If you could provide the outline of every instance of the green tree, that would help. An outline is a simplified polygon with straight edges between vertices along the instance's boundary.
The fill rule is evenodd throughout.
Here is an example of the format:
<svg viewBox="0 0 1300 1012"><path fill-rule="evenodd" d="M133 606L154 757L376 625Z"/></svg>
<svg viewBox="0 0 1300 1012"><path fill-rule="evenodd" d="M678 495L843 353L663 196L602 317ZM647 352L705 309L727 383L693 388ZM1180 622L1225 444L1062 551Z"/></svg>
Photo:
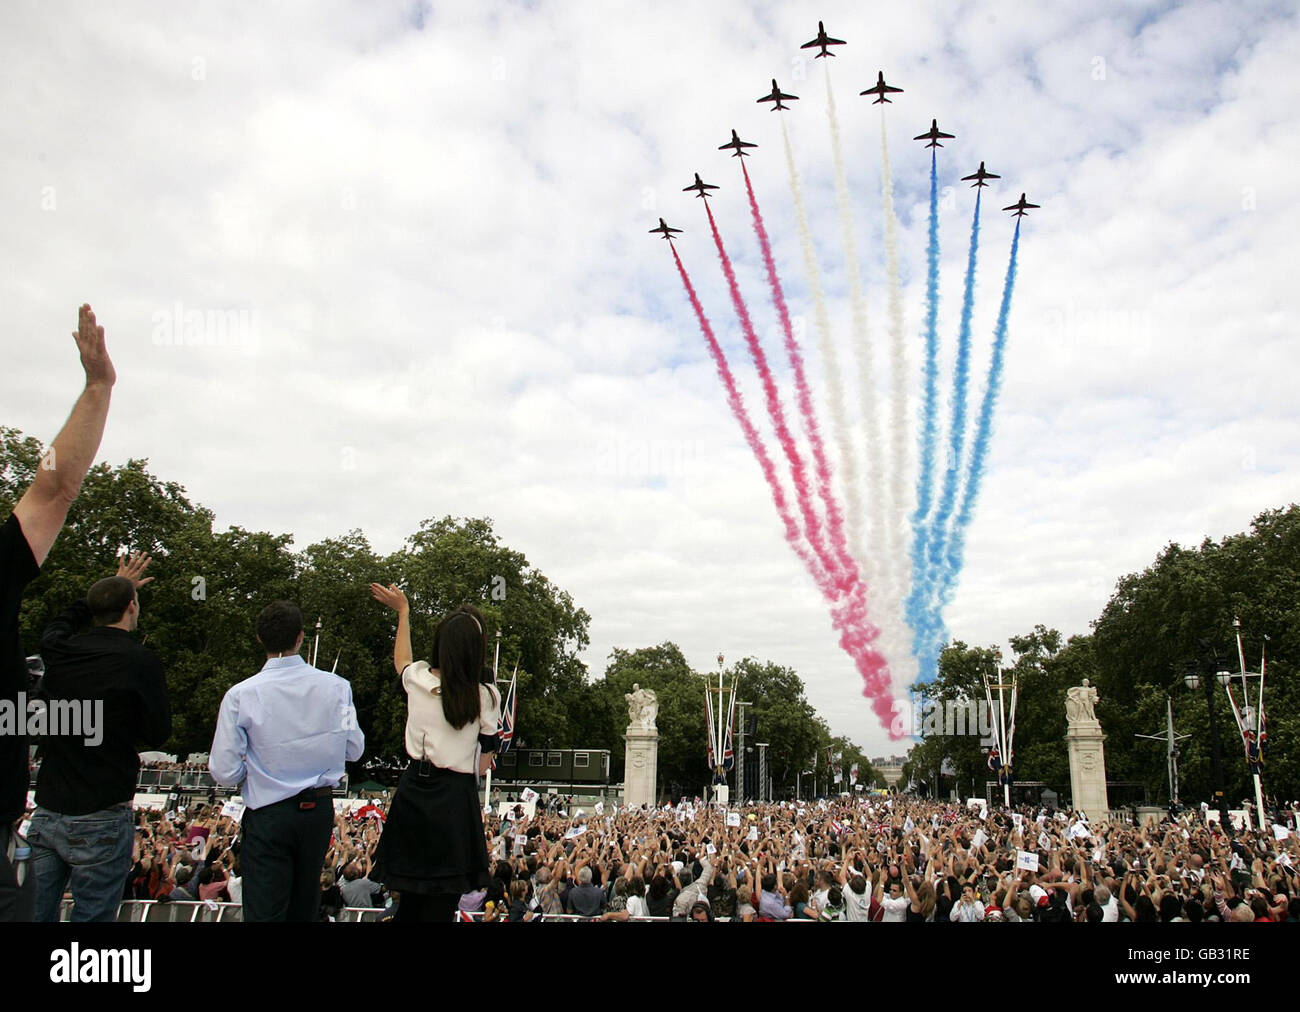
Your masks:
<svg viewBox="0 0 1300 1012"><path fill-rule="evenodd" d="M1218 656L1212 667L1239 670L1232 622L1238 616L1247 645L1247 669L1257 670L1264 636L1269 636L1266 705L1271 749L1264 775L1265 791L1285 798L1294 796L1300 783L1300 717L1296 667L1300 657L1300 507L1293 505L1257 515L1249 532L1204 542L1194 550L1171 543L1143 573L1124 576L1094 627L1092 646L1101 701L1097 712L1107 732L1107 761L1110 778L1142 780L1153 797L1167 797L1163 744L1135 739L1136 734L1158 733L1165 725L1165 697L1172 698L1176 727L1192 736L1181 745L1180 769L1184 800L1208 800L1212 789L1208 711L1203 692L1190 693L1181 682L1189 663ZM1213 698L1223 750L1224 790L1231 805L1254 793L1224 690L1215 684Z"/></svg>
<svg viewBox="0 0 1300 1012"><path fill-rule="evenodd" d="M1069 779L1064 700L1067 689L1088 677L1099 689L1098 716L1105 730L1108 781L1137 781L1152 800L1168 799L1164 744L1136 737L1164 731L1167 699L1172 699L1176 728L1191 736L1179 746L1183 801L1209 800L1213 787L1208 709L1203 691L1189 692L1182 682L1190 662L1204 680L1216 669L1239 670L1232 619L1239 616L1247 646L1247 669L1257 670L1264 636L1269 636L1266 699L1270 752L1264 773L1265 793L1287 799L1300 793L1300 690L1295 673L1300 656L1300 506L1260 513L1249 532L1204 542L1195 549L1169 544L1146 570L1122 577L1089 636L1074 636L1062 646L1060 634L1041 626L1011 641L1019 692L1015 740L1016 780L1039 780L1066 790ZM937 770L949 763L959 783L982 782L969 741L931 736L912 747L904 776L932 785ZM994 662L992 649L978 650L956 641L942 654L937 681L913 689L944 700L964 700L979 689L978 670ZM1222 741L1225 797L1234 805L1254 792L1225 692L1216 683L1211 700ZM1251 699L1254 703L1258 682L1251 680Z"/></svg>
<svg viewBox="0 0 1300 1012"><path fill-rule="evenodd" d="M588 615L517 552L501 545L486 519L426 521L401 550L380 559L359 530L324 540L295 554L291 535L231 529L214 533L212 512L191 502L182 486L152 476L145 460L132 460L115 468L102 463L92 468L38 579L29 587L19 621L26 652L35 653L47 621L83 595L94 581L114 572L117 555L128 548L153 555L152 582L141 590L140 638L163 660L173 715L173 734L166 747L180 753L208 750L222 694L232 685L258 671L266 659L255 638L254 618L273 599L290 599L302 605L309 648L318 616L321 621L319 665L350 679L369 755L401 753L406 703L392 664L393 617L368 597L368 582L398 582L407 588L413 604L414 646L428 653L436 620L462 602L478 603L488 618L489 649L501 629L503 677L519 662L520 732L538 745L600 747L589 741L586 670L577 657L587 643ZM40 466L43 446L14 429L0 428L0 511L9 512Z"/></svg>
<svg viewBox="0 0 1300 1012"><path fill-rule="evenodd" d="M625 732L628 712L625 697L635 684L655 692L658 699L656 725L659 732L658 777L661 794L668 796L671 784L688 794L698 794L709 781L706 751L704 697L705 681L691 669L680 649L670 641L656 646L629 651L617 648L612 651L603 676L593 687L586 703L594 741L606 742L618 762L625 758Z"/></svg>
<svg viewBox="0 0 1300 1012"><path fill-rule="evenodd" d="M488 620L489 653L495 653L495 631L500 629L500 678L508 680L517 663L517 733L524 743L538 747L604 747L591 741L585 698L589 689L585 668L578 656L588 643L589 613L576 606L569 594L553 585L541 572L531 567L523 554L501 545L488 519L427 519L403 549L385 559L375 580L403 585L412 604L412 642L417 657L428 656L436 624L446 613L464 602L479 606ZM400 734L384 747L400 749Z"/></svg>

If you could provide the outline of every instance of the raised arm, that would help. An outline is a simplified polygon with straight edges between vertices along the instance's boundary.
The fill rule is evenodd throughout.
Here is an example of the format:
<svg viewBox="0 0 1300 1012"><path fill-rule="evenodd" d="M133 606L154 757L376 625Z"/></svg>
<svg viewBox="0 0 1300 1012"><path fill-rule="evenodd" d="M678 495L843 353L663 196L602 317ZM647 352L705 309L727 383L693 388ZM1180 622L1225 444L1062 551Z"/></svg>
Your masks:
<svg viewBox="0 0 1300 1012"><path fill-rule="evenodd" d="M1135 909L1128 899L1128 886L1130 882L1136 880L1140 883L1140 879L1130 872L1125 877L1119 888L1119 896L1121 907L1125 915L1131 921L1136 922L1137 918Z"/></svg>
<svg viewBox="0 0 1300 1012"><path fill-rule="evenodd" d="M43 564L63 524L101 442L116 374L106 349L103 328L98 326L90 305L81 305L77 330L74 334L85 376L85 386L65 424L52 443L31 484L13 510L38 566Z"/></svg>
<svg viewBox="0 0 1300 1012"><path fill-rule="evenodd" d="M370 592L375 599L396 612L398 617L394 651L394 664L396 671L400 674L412 663L413 657L410 634L409 603L403 591L394 584L385 587L377 583L370 583Z"/></svg>

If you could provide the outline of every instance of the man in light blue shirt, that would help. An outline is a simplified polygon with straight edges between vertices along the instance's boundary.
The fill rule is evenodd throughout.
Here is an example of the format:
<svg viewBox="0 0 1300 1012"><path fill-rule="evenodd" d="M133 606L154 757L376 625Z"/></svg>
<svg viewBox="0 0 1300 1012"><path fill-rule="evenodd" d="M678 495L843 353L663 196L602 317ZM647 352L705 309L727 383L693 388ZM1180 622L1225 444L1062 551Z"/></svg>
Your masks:
<svg viewBox="0 0 1300 1012"><path fill-rule="evenodd" d="M209 759L209 770L218 785L241 788L246 808L242 822L243 916L245 921L315 921L320 901L319 877L333 828L332 790L345 775L345 762L359 759L364 749L364 736L358 725L349 682L309 666L299 655L303 640L302 614L296 605L279 600L264 608L257 620L257 637L267 652L267 662L260 672L230 688L223 699Z"/></svg>

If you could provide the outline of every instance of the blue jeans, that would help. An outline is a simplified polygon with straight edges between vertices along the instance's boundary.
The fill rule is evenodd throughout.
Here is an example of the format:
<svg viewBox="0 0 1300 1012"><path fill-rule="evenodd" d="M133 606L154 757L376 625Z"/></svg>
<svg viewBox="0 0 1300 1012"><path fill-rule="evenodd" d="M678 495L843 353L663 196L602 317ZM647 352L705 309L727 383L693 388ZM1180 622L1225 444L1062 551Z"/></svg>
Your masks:
<svg viewBox="0 0 1300 1012"><path fill-rule="evenodd" d="M57 922L63 892L70 886L74 903L69 919L74 922L115 921L124 894L126 882L132 867L134 830L132 806L129 802L89 814L74 816L60 814L38 807L32 817L27 836L32 849L32 866L36 876L37 888L35 921L40 922Z"/></svg>

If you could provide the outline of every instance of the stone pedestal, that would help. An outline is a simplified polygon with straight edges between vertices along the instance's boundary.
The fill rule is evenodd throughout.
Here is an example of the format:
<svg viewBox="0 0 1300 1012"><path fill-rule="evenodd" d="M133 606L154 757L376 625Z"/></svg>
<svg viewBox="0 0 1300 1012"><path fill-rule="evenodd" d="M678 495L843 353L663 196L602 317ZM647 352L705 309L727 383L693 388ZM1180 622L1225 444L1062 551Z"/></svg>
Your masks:
<svg viewBox="0 0 1300 1012"><path fill-rule="evenodd" d="M1103 743L1105 738L1099 723L1095 720L1072 723L1066 734L1071 776L1072 805L1074 809L1083 811L1092 823L1108 821L1109 811Z"/></svg>
<svg viewBox="0 0 1300 1012"><path fill-rule="evenodd" d="M624 804L630 808L645 804L655 806L657 799L657 772L658 730L630 726L625 733L626 751L624 790Z"/></svg>

